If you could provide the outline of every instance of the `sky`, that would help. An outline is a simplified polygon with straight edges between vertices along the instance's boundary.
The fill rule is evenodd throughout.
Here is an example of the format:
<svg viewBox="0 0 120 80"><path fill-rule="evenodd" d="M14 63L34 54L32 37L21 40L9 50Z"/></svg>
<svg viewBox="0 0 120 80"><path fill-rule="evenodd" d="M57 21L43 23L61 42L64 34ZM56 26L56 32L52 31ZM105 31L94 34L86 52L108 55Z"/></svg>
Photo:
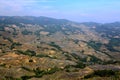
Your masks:
<svg viewBox="0 0 120 80"><path fill-rule="evenodd" d="M60 19L66 19L79 22L103 22L101 23L107 22L111 22L120 21L120 0L0 0L0 16L43 16L55 18Z"/></svg>

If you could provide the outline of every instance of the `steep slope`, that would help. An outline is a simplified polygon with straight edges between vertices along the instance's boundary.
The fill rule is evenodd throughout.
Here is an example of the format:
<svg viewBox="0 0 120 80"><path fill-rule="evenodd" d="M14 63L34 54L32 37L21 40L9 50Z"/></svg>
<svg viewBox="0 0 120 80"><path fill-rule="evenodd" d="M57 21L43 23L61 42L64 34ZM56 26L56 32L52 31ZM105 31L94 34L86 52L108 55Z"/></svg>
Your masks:
<svg viewBox="0 0 120 80"><path fill-rule="evenodd" d="M120 22L115 22L113 23L109 23L93 26L92 27L88 26L93 30L94 30L100 34L101 36L101 37L105 38L109 40L108 44L104 44L103 47L102 46L100 50L110 54L111 56L112 57L113 57L119 60L120 46Z"/></svg>
<svg viewBox="0 0 120 80"><path fill-rule="evenodd" d="M45 75L51 74L51 77L55 75L54 73L58 71L58 75L60 71L61 72L62 72L66 75L75 75L74 71L76 71L78 76L76 76L75 80L80 75L78 75L82 69L80 69L89 65L100 64L119 64L120 48L120 44L119 46L120 40L119 41L120 37L119 33L120 31L120 26L119 22L117 23L106 24L92 23L77 23L67 20L61 19L57 19L45 17L41 17L25 16L22 17L18 16L0 16L0 72L3 73L3 74L0 74L0 78L3 79L19 79L19 78L24 80L29 79L40 78ZM17 71L18 75L16 78L15 72L11 71L15 69ZM83 69L83 73L87 74L86 73ZM67 72L71 71L70 72L72 73L65 73ZM42 77L44 78L42 79L46 78L48 77Z"/></svg>

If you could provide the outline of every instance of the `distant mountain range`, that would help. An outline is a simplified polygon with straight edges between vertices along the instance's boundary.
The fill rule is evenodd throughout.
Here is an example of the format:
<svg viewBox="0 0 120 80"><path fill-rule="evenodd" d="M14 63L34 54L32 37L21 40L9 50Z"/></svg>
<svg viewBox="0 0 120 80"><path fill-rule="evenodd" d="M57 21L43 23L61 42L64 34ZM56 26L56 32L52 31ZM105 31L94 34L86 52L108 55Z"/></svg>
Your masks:
<svg viewBox="0 0 120 80"><path fill-rule="evenodd" d="M12 17L8 16L0 16L0 19L6 19L4 20L0 20L1 24L2 22L11 24L18 23L32 24L38 24L42 25L55 24L61 24L69 22L68 20L62 19L56 19L47 17L39 16L41 17L27 16L22 16L24 17L20 16L16 16Z"/></svg>

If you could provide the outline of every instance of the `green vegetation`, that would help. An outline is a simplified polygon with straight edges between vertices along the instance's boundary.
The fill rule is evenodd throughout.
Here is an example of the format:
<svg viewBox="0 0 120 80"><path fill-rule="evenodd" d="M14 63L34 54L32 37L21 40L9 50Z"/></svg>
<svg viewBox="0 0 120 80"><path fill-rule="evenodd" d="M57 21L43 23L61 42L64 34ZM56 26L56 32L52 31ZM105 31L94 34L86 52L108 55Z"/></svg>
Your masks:
<svg viewBox="0 0 120 80"><path fill-rule="evenodd" d="M54 42L50 42L49 45L54 47L61 51L62 50L61 47Z"/></svg>
<svg viewBox="0 0 120 80"><path fill-rule="evenodd" d="M70 54L69 56L70 53L64 53L66 54L62 53L65 55L66 59L66 60L70 60L71 62L72 58Z"/></svg>
<svg viewBox="0 0 120 80"><path fill-rule="evenodd" d="M78 44L79 40L77 39L75 39L74 42L76 44Z"/></svg>
<svg viewBox="0 0 120 80"><path fill-rule="evenodd" d="M117 44L120 42L120 38L111 38L110 43L109 41L109 45L114 46L120 46L120 44Z"/></svg>
<svg viewBox="0 0 120 80"><path fill-rule="evenodd" d="M83 77L86 79L99 76L100 77L111 77L112 76L118 78L116 80L120 79L120 75L118 71L108 70L97 70L92 73L85 76Z"/></svg>
<svg viewBox="0 0 120 80"><path fill-rule="evenodd" d="M40 36L40 30L38 30L34 32L34 35L38 36L36 37Z"/></svg>
<svg viewBox="0 0 120 80"><path fill-rule="evenodd" d="M39 54L35 56L40 58L44 57L47 57L53 59L57 59L57 57L56 56L52 56L52 57L46 54Z"/></svg>
<svg viewBox="0 0 120 80"><path fill-rule="evenodd" d="M120 51L113 48L113 45L106 44L105 46L106 46L109 51L114 52L120 52Z"/></svg>
<svg viewBox="0 0 120 80"><path fill-rule="evenodd" d="M52 74L56 72L57 71L62 70L60 69L59 68L55 66L56 67L51 68L51 69L46 71L46 74Z"/></svg>
<svg viewBox="0 0 120 80"><path fill-rule="evenodd" d="M26 76L23 76L19 79L22 80L27 80L33 77L34 76L30 76L24 75Z"/></svg>
<svg viewBox="0 0 120 80"><path fill-rule="evenodd" d="M0 66L5 67L7 65L4 63L2 64L0 64Z"/></svg>
<svg viewBox="0 0 120 80"><path fill-rule="evenodd" d="M4 31L4 27L2 26L0 26L0 31Z"/></svg>
<svg viewBox="0 0 120 80"><path fill-rule="evenodd" d="M13 49L17 46L21 46L22 44L18 42L13 42L11 46L11 51Z"/></svg>
<svg viewBox="0 0 120 80"><path fill-rule="evenodd" d="M67 72L74 72L79 70L77 69L82 69L86 67L86 63L85 65L84 63L79 61L79 62L76 63L76 65L68 65L64 67L64 70Z"/></svg>
<svg viewBox="0 0 120 80"><path fill-rule="evenodd" d="M12 33L14 36L18 34L15 28L11 28L15 31Z"/></svg>
<svg viewBox="0 0 120 80"><path fill-rule="evenodd" d="M20 67L23 69L27 71L32 72L32 70L28 68L23 66L24 67Z"/></svg>
<svg viewBox="0 0 120 80"><path fill-rule="evenodd" d="M73 67L78 68L85 68L86 66L84 63L79 61L80 62L76 62L78 63Z"/></svg>
<svg viewBox="0 0 120 80"><path fill-rule="evenodd" d="M102 44L97 42L91 41L90 42L86 43L94 49L98 51L99 51L100 48Z"/></svg>
<svg viewBox="0 0 120 80"><path fill-rule="evenodd" d="M29 31L25 29L25 30L22 31L22 34L25 35L29 35L30 34L31 36L32 32L33 31Z"/></svg>
<svg viewBox="0 0 120 80"><path fill-rule="evenodd" d="M18 54L20 54L32 56L36 56L36 52L31 50L21 51L22 50L17 50Z"/></svg>
<svg viewBox="0 0 120 80"><path fill-rule="evenodd" d="M76 60L81 61L80 55L79 57L76 53L72 53L71 56L75 58Z"/></svg>
<svg viewBox="0 0 120 80"><path fill-rule="evenodd" d="M116 46L120 46L119 42L120 44L120 38L111 38L111 39L108 44L104 45L108 48L107 49L113 52L120 52L120 50L117 50L113 48Z"/></svg>
<svg viewBox="0 0 120 80"><path fill-rule="evenodd" d="M76 71L75 67L73 66L75 65L68 65L64 67L64 70L67 72L71 72Z"/></svg>
<svg viewBox="0 0 120 80"><path fill-rule="evenodd" d="M79 65L79 61L87 64L87 65L96 64L94 63L101 64L104 62L98 58L94 56L90 55L83 57L81 57L74 53L70 54L78 61L78 65ZM89 60L87 59L90 58Z"/></svg>
<svg viewBox="0 0 120 80"><path fill-rule="evenodd" d="M102 62L103 61L98 58L92 55L90 55L86 58L86 62L87 62L87 58L90 57L89 63L90 62L97 63L101 62L102 64Z"/></svg>
<svg viewBox="0 0 120 80"><path fill-rule="evenodd" d="M102 77L106 77L105 76L107 77L115 75L115 71L109 70L98 70L94 72L94 76L95 75Z"/></svg>
<svg viewBox="0 0 120 80"><path fill-rule="evenodd" d="M35 77L42 77L46 72L44 70L40 70L38 67L37 69L33 70L35 74Z"/></svg>
<svg viewBox="0 0 120 80"><path fill-rule="evenodd" d="M53 67L53 68L48 69L50 70L42 70L39 68L37 68L33 70L32 71L33 72L36 74L32 76L28 76L26 75L21 77L22 80L26 80L29 79L33 77L40 78L44 75L46 75L56 73L54 72L61 70L57 67ZM31 71L31 70L25 67L21 67L24 69L31 72Z"/></svg>
<svg viewBox="0 0 120 80"><path fill-rule="evenodd" d="M5 37L3 36L4 41L6 39L12 43L13 43L13 40L9 37Z"/></svg>
<svg viewBox="0 0 120 80"><path fill-rule="evenodd" d="M47 25L50 27L43 27L46 29L42 30L50 33L49 35L51 35L59 31L62 31L61 26L62 25L57 24L55 25Z"/></svg>
<svg viewBox="0 0 120 80"><path fill-rule="evenodd" d="M15 35L19 34L16 32L11 33L14 35Z"/></svg>
<svg viewBox="0 0 120 80"><path fill-rule="evenodd" d="M68 65L64 67L66 68L64 68L66 72L70 72L77 71L76 69L80 69L78 68L82 69L86 67L87 66L83 63L79 61L79 62L76 63L76 65Z"/></svg>

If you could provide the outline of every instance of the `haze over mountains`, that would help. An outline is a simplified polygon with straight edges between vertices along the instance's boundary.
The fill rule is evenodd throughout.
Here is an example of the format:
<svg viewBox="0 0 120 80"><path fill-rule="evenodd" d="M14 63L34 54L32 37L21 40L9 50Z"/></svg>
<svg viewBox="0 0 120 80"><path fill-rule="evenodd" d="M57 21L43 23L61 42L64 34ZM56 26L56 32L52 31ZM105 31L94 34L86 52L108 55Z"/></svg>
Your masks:
<svg viewBox="0 0 120 80"><path fill-rule="evenodd" d="M118 0L86 0L74 0L76 1L70 0L13 0L1 0L0 7L0 15L7 16L39 16L45 16L57 18L63 18L74 21L81 22L87 22L91 21L96 22L103 22L101 23L109 22L120 21L120 11L118 10L120 6L120 1Z"/></svg>
<svg viewBox="0 0 120 80"><path fill-rule="evenodd" d="M8 80L6 79L15 80L19 79L22 80L58 80L81 80L83 79L90 80L95 77L97 79L98 79L102 80L103 78L107 80L114 78L117 80L119 80L120 78L119 74L120 66L120 22L107 23L101 24L103 23L87 22L80 23L62 19L58 19L46 17L40 16L42 17L26 16L0 16L0 74L0 79L3 79ZM102 74L106 72L106 74L102 75L96 73L99 73L99 70L103 70ZM93 74L91 78L89 75ZM103 71L106 70L105 72ZM98 77L95 76L97 75Z"/></svg>

